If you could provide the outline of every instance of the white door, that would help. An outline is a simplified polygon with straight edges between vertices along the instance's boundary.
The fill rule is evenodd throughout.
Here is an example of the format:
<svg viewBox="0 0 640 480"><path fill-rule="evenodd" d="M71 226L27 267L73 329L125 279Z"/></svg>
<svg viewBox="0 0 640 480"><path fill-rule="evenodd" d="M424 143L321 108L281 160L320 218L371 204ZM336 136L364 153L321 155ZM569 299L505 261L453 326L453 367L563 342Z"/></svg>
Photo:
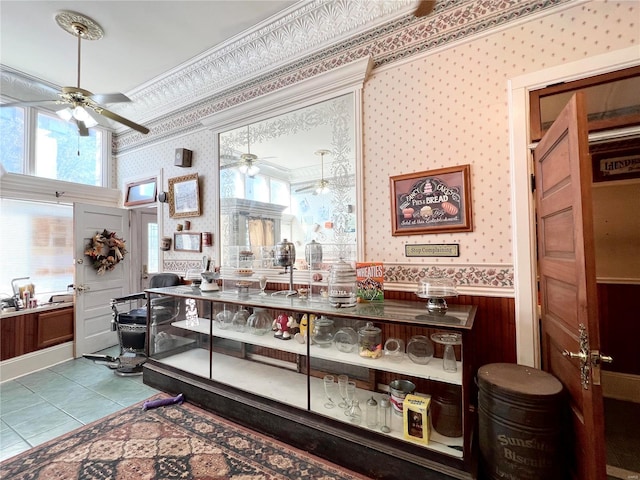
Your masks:
<svg viewBox="0 0 640 480"><path fill-rule="evenodd" d="M140 257L141 261L140 270L140 282L137 289L139 291L143 291L149 287L149 278L160 271L159 264L159 241L157 217L157 213L155 208L148 208L143 210L139 210L140 237Z"/></svg>
<svg viewBox="0 0 640 480"><path fill-rule="evenodd" d="M117 333L111 330L111 317L110 300L130 293L130 249L132 244L130 240L129 214L127 210L116 208L75 203L74 208L74 243L76 300L75 309L75 357L80 357L85 353L93 353L118 344ZM83 253L95 234L104 230L115 232L118 237L124 239L129 253L111 270L99 276L89 257Z"/></svg>

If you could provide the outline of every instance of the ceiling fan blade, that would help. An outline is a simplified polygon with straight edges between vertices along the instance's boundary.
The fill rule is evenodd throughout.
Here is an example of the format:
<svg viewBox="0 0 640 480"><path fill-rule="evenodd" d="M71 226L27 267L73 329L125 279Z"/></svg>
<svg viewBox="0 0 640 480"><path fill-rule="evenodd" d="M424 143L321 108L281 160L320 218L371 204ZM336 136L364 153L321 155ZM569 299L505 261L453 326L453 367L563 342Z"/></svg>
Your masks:
<svg viewBox="0 0 640 480"><path fill-rule="evenodd" d="M99 106L95 106L90 105L97 113L117 122L127 126L141 133L145 134L149 133L149 128L145 127L123 117L115 113L103 108Z"/></svg>
<svg viewBox="0 0 640 480"><path fill-rule="evenodd" d="M59 104L66 103L56 99L52 99L50 100L26 101L21 101L8 103L0 104L0 107L7 107L28 106L41 106L55 104Z"/></svg>
<svg viewBox="0 0 640 480"><path fill-rule="evenodd" d="M95 94L91 95L91 99L98 104L115 103L131 102L131 99L125 95L117 92L115 93L99 94Z"/></svg>
<svg viewBox="0 0 640 480"><path fill-rule="evenodd" d="M436 0L421 0L415 10L414 15L417 17L423 17L429 15L433 10L436 4Z"/></svg>
<svg viewBox="0 0 640 480"><path fill-rule="evenodd" d="M298 193L310 190L315 188L316 187L315 183L314 185L309 185L305 187L304 187L294 190L295 193Z"/></svg>

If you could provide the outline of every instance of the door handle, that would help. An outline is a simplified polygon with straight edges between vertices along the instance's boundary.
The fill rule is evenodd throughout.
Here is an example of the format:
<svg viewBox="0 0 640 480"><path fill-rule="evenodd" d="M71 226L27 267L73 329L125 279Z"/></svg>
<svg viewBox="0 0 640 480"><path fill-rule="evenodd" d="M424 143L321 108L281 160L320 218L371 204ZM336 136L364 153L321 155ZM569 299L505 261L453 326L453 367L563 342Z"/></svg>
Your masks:
<svg viewBox="0 0 640 480"><path fill-rule="evenodd" d="M563 356L573 359L578 359L582 362L585 362L587 359L587 354L583 351L577 352L579 353L571 352L565 349L562 353Z"/></svg>
<svg viewBox="0 0 640 480"><path fill-rule="evenodd" d="M586 332L586 328L584 324L579 324L579 342L580 352L569 352L566 348L561 354L567 358L579 360L580 366L581 383L584 390L588 389L590 381L595 385L600 385L601 381L600 370L601 363L612 363L613 359L611 356L603 355L597 350L590 350L588 336Z"/></svg>

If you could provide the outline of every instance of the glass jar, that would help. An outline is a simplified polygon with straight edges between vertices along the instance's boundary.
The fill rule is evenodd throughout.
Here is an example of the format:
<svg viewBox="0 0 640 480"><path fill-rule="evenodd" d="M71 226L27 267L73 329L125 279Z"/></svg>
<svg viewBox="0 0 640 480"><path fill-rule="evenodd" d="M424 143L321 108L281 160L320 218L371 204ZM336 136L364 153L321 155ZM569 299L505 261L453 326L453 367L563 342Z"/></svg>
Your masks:
<svg viewBox="0 0 640 480"><path fill-rule="evenodd" d="M247 328L250 333L256 335L263 335L272 330L273 319L265 309L255 308L253 313L248 317L247 322Z"/></svg>
<svg viewBox="0 0 640 480"><path fill-rule="evenodd" d="M349 264L341 260L332 266L329 277L329 287L328 298L331 305L335 307L352 307L356 305L357 297L356 270Z"/></svg>
<svg viewBox="0 0 640 480"><path fill-rule="evenodd" d="M405 348L404 341L398 338L388 338L384 345L384 355L386 359L396 362L399 362L403 360L405 352Z"/></svg>
<svg viewBox="0 0 640 480"><path fill-rule="evenodd" d="M407 355L411 361L417 364L425 365L430 362L434 355L434 349L433 342L428 337L421 335L416 335L411 337L407 346Z"/></svg>
<svg viewBox="0 0 640 480"><path fill-rule="evenodd" d="M244 332L247 324L247 321L250 315L248 311L242 307L234 314L232 321L232 330L239 332Z"/></svg>
<svg viewBox="0 0 640 480"><path fill-rule="evenodd" d="M378 403L373 396L366 402L366 423L367 427L374 428L378 425Z"/></svg>
<svg viewBox="0 0 640 480"><path fill-rule="evenodd" d="M358 337L356 332L353 328L349 327L343 327L338 330L334 336L333 340L336 347L340 352L347 353L354 351L358 342Z"/></svg>
<svg viewBox="0 0 640 480"><path fill-rule="evenodd" d="M375 359L381 357L383 348L381 341L381 329L374 326L372 322L367 322L365 326L359 329L358 333L359 355L362 357Z"/></svg>
<svg viewBox="0 0 640 480"><path fill-rule="evenodd" d="M309 268L314 270L321 268L323 253L322 245L314 240L305 246L305 259L307 263Z"/></svg>
<svg viewBox="0 0 640 480"><path fill-rule="evenodd" d="M312 336L312 343L324 348L330 347L334 337L334 321L328 318L323 315L318 319L316 319L313 325Z"/></svg>
<svg viewBox="0 0 640 480"><path fill-rule="evenodd" d="M229 310L224 309L217 314L215 318L218 323L219 327L224 330L230 329L232 326L234 314Z"/></svg>

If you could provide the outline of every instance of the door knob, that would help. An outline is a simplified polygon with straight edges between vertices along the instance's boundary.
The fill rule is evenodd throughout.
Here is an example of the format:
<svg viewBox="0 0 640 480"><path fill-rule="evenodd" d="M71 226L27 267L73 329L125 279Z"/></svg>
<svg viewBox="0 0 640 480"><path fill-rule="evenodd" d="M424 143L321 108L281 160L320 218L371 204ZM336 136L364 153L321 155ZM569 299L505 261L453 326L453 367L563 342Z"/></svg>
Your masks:
<svg viewBox="0 0 640 480"><path fill-rule="evenodd" d="M587 360L587 354L583 351L577 352L579 353L571 352L565 349L562 353L563 356L573 359L578 359L584 362Z"/></svg>

